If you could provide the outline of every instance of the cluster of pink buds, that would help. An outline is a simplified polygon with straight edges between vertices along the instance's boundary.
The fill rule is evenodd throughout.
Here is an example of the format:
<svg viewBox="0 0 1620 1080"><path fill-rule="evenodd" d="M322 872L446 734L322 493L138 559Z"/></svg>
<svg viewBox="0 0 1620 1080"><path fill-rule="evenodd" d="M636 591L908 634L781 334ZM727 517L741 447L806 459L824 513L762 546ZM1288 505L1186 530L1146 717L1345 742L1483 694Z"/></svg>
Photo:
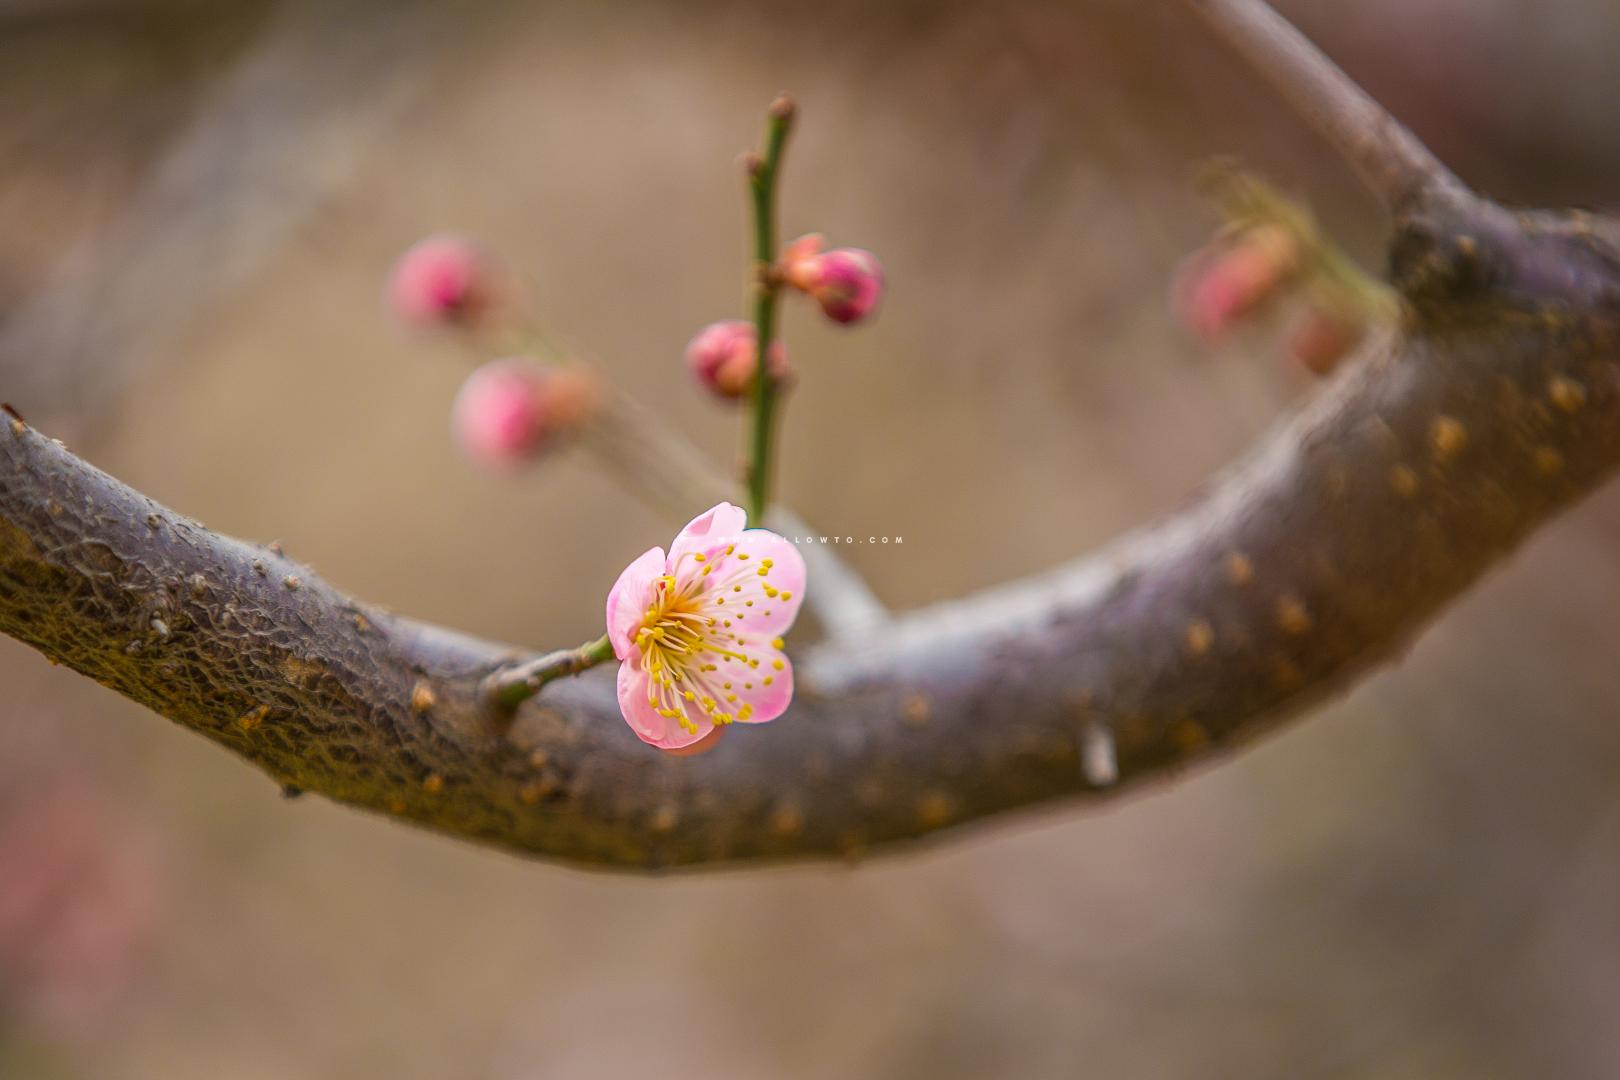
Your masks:
<svg viewBox="0 0 1620 1080"><path fill-rule="evenodd" d="M601 388L595 376L585 369L545 364L525 356L492 361L478 368L465 380L452 407L452 430L457 443L470 459L488 466L510 467L529 461L590 421L600 403Z"/></svg>
<svg viewBox="0 0 1620 1080"><path fill-rule="evenodd" d="M473 462L492 467L511 467L533 460L587 424L602 406L603 388L597 376L582 366L548 363L521 354L484 363L465 380L451 408L453 440ZM477 242L465 236L447 233L430 236L409 247L396 261L388 282L388 300L394 315L408 326L456 330L481 350L515 332L524 335L518 292L505 266Z"/></svg>
<svg viewBox="0 0 1620 1080"><path fill-rule="evenodd" d="M1186 261L1176 278L1172 303L1181 322L1205 343L1217 343L1241 325L1265 313L1286 296L1299 294L1302 310L1293 319L1286 334L1285 353L1294 364L1320 378L1332 373L1365 335L1367 321L1376 307L1350 271L1327 272L1323 266L1338 257L1316 248L1295 229L1279 222L1261 222L1229 230Z"/></svg>
<svg viewBox="0 0 1620 1080"><path fill-rule="evenodd" d="M874 254L858 248L825 249L824 237L812 233L789 244L772 272L776 281L814 299L828 318L843 325L855 324L873 315L884 293L884 272ZM722 320L704 326L687 344L684 355L690 372L699 385L717 397L730 401L745 398L754 382L758 365L757 331L753 324L740 320ZM778 383L790 377L791 371L784 345L778 340L769 350L769 373Z"/></svg>

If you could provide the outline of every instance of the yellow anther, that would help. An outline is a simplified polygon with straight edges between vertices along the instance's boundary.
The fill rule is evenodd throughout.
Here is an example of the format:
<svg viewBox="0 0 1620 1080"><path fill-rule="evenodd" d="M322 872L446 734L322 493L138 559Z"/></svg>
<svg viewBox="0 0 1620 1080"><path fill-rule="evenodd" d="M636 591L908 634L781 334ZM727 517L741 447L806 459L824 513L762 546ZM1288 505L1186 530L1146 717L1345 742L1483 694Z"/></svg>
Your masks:
<svg viewBox="0 0 1620 1080"><path fill-rule="evenodd" d="M693 557L696 562L703 563L707 561L706 556L700 553L694 553Z"/></svg>
<svg viewBox="0 0 1620 1080"><path fill-rule="evenodd" d="M785 669L785 665L784 661L780 659L777 659L772 662L772 667L779 672Z"/></svg>
<svg viewBox="0 0 1620 1080"><path fill-rule="evenodd" d="M781 594L781 600L788 601L792 599L792 593L788 591L783 591Z"/></svg>
<svg viewBox="0 0 1620 1080"><path fill-rule="evenodd" d="M742 553L737 556L739 560L747 560L750 556L746 553Z"/></svg>
<svg viewBox="0 0 1620 1080"><path fill-rule="evenodd" d="M768 686L772 684L774 680L774 676L766 676L763 680L763 684Z"/></svg>
<svg viewBox="0 0 1620 1080"><path fill-rule="evenodd" d="M771 642L772 647L779 650L785 648L785 641L780 637L774 637Z"/></svg>
<svg viewBox="0 0 1620 1080"><path fill-rule="evenodd" d="M762 560L762 565L767 568L773 567L775 562L771 559L767 558Z"/></svg>
<svg viewBox="0 0 1620 1080"><path fill-rule="evenodd" d="M766 566L761 566L757 571L757 576L766 577L770 571Z"/></svg>

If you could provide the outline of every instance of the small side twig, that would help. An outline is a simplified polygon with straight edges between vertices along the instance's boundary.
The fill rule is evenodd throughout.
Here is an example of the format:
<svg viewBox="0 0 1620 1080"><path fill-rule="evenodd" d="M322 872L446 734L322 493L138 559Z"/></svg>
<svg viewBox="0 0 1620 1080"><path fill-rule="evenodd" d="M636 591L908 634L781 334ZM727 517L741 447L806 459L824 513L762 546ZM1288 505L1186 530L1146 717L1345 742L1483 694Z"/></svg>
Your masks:
<svg viewBox="0 0 1620 1080"><path fill-rule="evenodd" d="M1395 207L1428 191L1439 189L1461 191L1464 186L1411 132L1365 92L1308 39L1263 0L1186 0L1189 6L1283 93L1293 106L1343 155L1373 192Z"/></svg>
<svg viewBox="0 0 1620 1080"><path fill-rule="evenodd" d="M489 704L503 710L511 710L535 694L548 683L559 678L574 676L615 657L608 637L604 637L576 648L553 652L529 661L498 670L485 678L483 685L484 698Z"/></svg>
<svg viewBox="0 0 1620 1080"><path fill-rule="evenodd" d="M709 506L735 497L735 484L713 466L705 454L648 407L616 387L606 389L600 409L580 433L579 444L616 481L647 505L672 517L689 517Z"/></svg>

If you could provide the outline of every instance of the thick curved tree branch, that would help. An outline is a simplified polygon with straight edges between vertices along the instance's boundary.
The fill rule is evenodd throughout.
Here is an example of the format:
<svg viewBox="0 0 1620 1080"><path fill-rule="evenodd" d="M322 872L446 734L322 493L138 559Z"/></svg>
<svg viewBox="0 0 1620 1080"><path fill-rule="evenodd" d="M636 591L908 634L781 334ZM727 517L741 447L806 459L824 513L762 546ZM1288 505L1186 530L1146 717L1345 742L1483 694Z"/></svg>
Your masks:
<svg viewBox="0 0 1620 1080"><path fill-rule="evenodd" d="M1189 509L1099 555L1043 577L909 615L864 637L832 641L800 659L801 689L789 714L763 729L738 728L704 757L676 758L642 745L619 719L609 672L556 682L510 715L487 705L484 678L533 656L417 624L350 600L280 554L219 536L177 516L84 463L19 420L0 423L0 629L255 762L281 783L507 848L587 865L641 868L859 854L1020 807L1123 790L1223 752L1272 728L1400 651L1425 623L1535 529L1620 466L1620 225L1577 215L1510 213L1442 183L1409 193L1398 211L1391 266L1406 307L1402 324Z"/></svg>
<svg viewBox="0 0 1620 1080"><path fill-rule="evenodd" d="M0 429L0 629L257 763L282 783L509 848L588 864L641 867L849 854L1047 800L1114 791L1196 762L1276 725L1402 648L1423 623L1544 520L1599 483L1620 461L1620 249L1613 224L1552 215L1516 216L1474 201L1449 199L1403 221L1396 247L1397 278L1412 304L1407 323L1188 511L1103 555L1036 580L914 614L868 640L830 643L804 660L804 687L788 716L764 729L737 729L710 755L675 759L640 744L618 718L609 674L556 683L508 720L481 700L480 680L521 655L392 616L349 599L278 554L209 533L102 474L17 420Z"/></svg>

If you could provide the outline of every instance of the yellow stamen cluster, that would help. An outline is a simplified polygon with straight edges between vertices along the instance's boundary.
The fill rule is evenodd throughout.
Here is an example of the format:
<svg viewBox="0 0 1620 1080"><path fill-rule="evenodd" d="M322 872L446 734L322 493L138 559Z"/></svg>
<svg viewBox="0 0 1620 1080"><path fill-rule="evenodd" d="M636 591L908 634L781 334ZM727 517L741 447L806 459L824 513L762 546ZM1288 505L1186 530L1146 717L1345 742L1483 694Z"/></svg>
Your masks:
<svg viewBox="0 0 1620 1080"><path fill-rule="evenodd" d="M751 719L756 707L750 702L740 700L730 680L716 687L709 677L723 664L741 664L747 672L760 667L761 658L741 651L752 643L732 628L732 620L719 617L718 606L724 603L724 592L741 593L740 577L768 577L775 563L764 558L752 572L745 565L715 581L710 575L733 555L740 562L749 558L731 545L711 556L693 552L689 557L703 568L682 575L679 564L656 580L648 608L634 638L648 682L648 705L662 717L676 721L687 731L696 735L699 723L688 712L689 705L717 726ZM790 599L792 595L765 584L767 596ZM777 673L786 669L783 659L766 657ZM769 640L769 648L781 651L784 641L780 637ZM742 690L754 690L754 682L745 682ZM773 678L766 675L762 685L771 686Z"/></svg>

